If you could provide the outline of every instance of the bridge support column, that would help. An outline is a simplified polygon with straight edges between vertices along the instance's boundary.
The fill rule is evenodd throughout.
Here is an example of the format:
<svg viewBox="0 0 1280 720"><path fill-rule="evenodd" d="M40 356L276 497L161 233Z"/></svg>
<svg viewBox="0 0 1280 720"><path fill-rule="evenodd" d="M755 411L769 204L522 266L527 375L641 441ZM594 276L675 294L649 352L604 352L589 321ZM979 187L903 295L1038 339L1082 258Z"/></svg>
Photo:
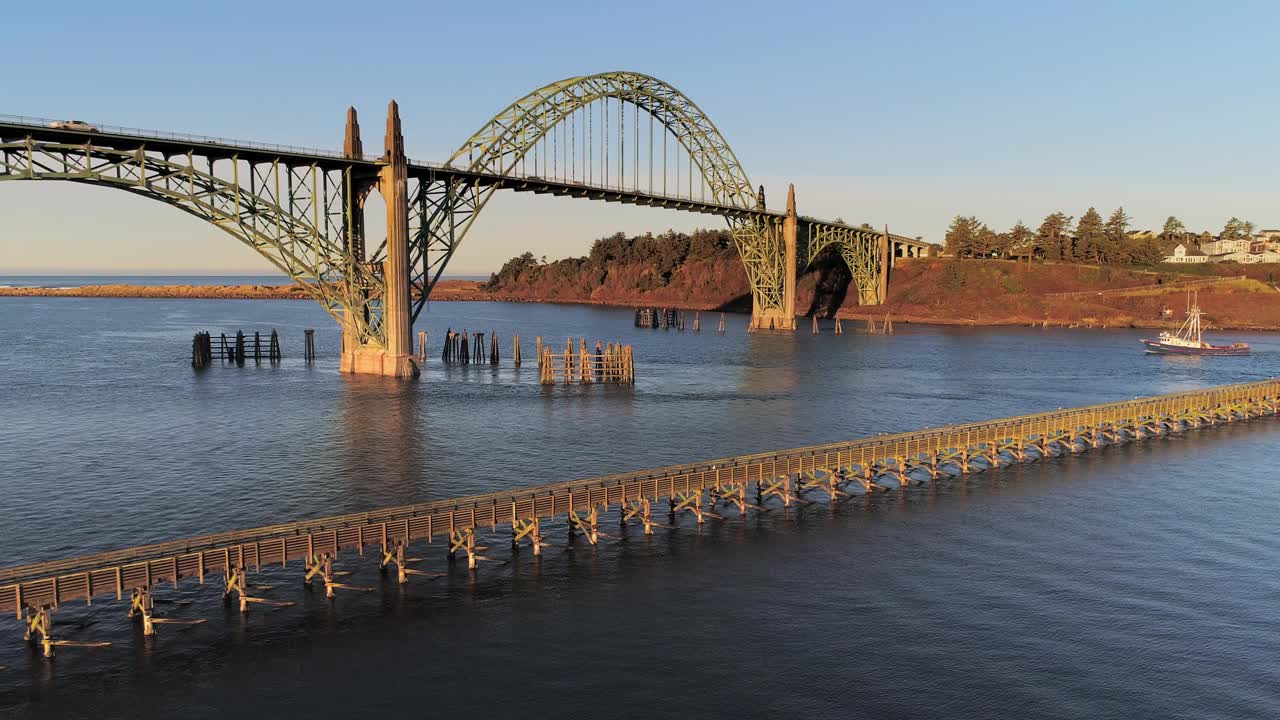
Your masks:
<svg viewBox="0 0 1280 720"><path fill-rule="evenodd" d="M409 216L407 190L407 163L397 103L391 101L388 110L384 155L378 177L378 189L385 203L387 212L386 258L383 265L384 290L381 305L385 347L368 344L344 347L340 369L344 372L406 378L418 378L419 370L412 354L411 308L409 254Z"/></svg>
<svg viewBox="0 0 1280 720"><path fill-rule="evenodd" d="M782 288L781 307L760 307L758 293L754 299L750 331L795 331L797 327L795 310L798 236L799 225L795 202L794 185L789 185L787 204L787 214L781 226L783 260L781 266L782 276L781 280Z"/></svg>
<svg viewBox="0 0 1280 720"><path fill-rule="evenodd" d="M887 291L889 276L889 272L892 262L892 248L887 224L879 245L879 270L877 288L877 304L881 304L887 301Z"/></svg>

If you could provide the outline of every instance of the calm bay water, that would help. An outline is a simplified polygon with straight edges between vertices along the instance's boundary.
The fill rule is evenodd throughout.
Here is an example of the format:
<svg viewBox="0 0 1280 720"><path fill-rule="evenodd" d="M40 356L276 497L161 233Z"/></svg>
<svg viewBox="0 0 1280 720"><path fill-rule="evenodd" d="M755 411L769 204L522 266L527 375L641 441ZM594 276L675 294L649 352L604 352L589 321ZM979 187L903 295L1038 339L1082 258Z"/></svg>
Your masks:
<svg viewBox="0 0 1280 720"><path fill-rule="evenodd" d="M59 638L112 641L106 649L63 648L51 664L27 651L16 620L0 624L0 715L62 717L216 717L232 711L322 717L379 712L509 714L519 717L853 717L1240 718L1280 715L1280 554L1273 527L1280 483L1268 457L1280 425L1268 419L954 479L929 489L758 516L644 537L633 529L602 544L518 558L400 587L379 577L374 558L340 557L349 582L377 587L373 593L344 593L332 604L301 589L299 568L264 573L268 596L299 601L295 608L255 608L247 617L223 608L215 587L158 590L158 613L210 621L200 626L165 626L147 643L117 603L65 607L54 617ZM1232 333L1258 350L1251 358L1159 358L1142 355L1137 332L899 327L896 336L747 336L743 317L730 316L727 334L635 330L628 311L562 306L435 302L424 316L432 347L424 378L416 384L337 375L337 326L316 304L305 302L0 298L0 566L188 535L563 479L1280 375L1280 342L1265 334ZM522 334L526 359L538 334L559 346L567 336L634 343L638 380L636 387L540 387L535 362L515 371L508 361L511 332ZM280 331L287 359L277 366L189 368L192 332ZM447 328L499 332L505 356L501 368L441 366L438 343ZM445 547L424 544L414 550L424 569L445 570ZM322 357L313 367L301 363L303 328L315 327ZM510 557L501 531L485 541L501 561Z"/></svg>

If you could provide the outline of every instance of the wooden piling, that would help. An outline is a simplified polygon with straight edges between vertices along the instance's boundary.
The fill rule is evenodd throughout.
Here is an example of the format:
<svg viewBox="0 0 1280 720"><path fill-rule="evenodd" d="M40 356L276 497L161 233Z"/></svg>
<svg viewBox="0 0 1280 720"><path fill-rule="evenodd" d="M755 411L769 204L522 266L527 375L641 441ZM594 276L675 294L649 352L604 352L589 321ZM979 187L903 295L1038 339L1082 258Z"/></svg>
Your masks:
<svg viewBox="0 0 1280 720"><path fill-rule="evenodd" d="M513 334L513 359L514 367L519 368L521 365L520 342L518 333Z"/></svg>
<svg viewBox="0 0 1280 720"><path fill-rule="evenodd" d="M491 330L490 337L490 356L489 361L491 365L499 365L499 344L497 332Z"/></svg>
<svg viewBox="0 0 1280 720"><path fill-rule="evenodd" d="M277 331L273 327L271 334L269 348L269 360L272 362L279 362L282 358L281 348Z"/></svg>
<svg viewBox="0 0 1280 720"><path fill-rule="evenodd" d="M234 351L235 355L234 359L238 364L242 364L245 362L246 354L246 340L243 331L238 330L236 334Z"/></svg>
<svg viewBox="0 0 1280 720"><path fill-rule="evenodd" d="M254 358L256 362L261 360L261 339L259 331L255 331L254 334L253 350Z"/></svg>
<svg viewBox="0 0 1280 720"><path fill-rule="evenodd" d="M837 316L834 320L834 335L842 335L843 333L841 319Z"/></svg>
<svg viewBox="0 0 1280 720"><path fill-rule="evenodd" d="M700 332L700 311L695 311L695 316L693 326L693 332Z"/></svg>
<svg viewBox="0 0 1280 720"><path fill-rule="evenodd" d="M304 360L308 362L314 361L315 357L314 329L306 329L304 332Z"/></svg>
<svg viewBox="0 0 1280 720"><path fill-rule="evenodd" d="M819 335L819 322L816 314L812 316L812 335Z"/></svg>
<svg viewBox="0 0 1280 720"><path fill-rule="evenodd" d="M725 331L725 315L722 311L719 318L718 333L723 334Z"/></svg>
<svg viewBox="0 0 1280 720"><path fill-rule="evenodd" d="M418 344L417 357L419 364L425 364L426 359L428 334L427 331L418 331Z"/></svg>
<svg viewBox="0 0 1280 720"><path fill-rule="evenodd" d="M197 332L193 338L192 355L192 366L195 368L203 368L208 366L211 362L212 358L211 339L209 333L205 332Z"/></svg>

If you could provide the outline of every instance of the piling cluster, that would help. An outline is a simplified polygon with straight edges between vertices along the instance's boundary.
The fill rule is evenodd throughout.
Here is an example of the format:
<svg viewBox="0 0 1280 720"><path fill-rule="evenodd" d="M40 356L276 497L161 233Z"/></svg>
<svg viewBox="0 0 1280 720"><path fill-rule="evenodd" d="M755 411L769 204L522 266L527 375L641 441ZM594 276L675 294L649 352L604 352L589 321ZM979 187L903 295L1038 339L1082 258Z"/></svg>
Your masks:
<svg viewBox="0 0 1280 720"><path fill-rule="evenodd" d="M203 368L209 366L216 359L243 365L248 358L258 362L265 359L271 362L279 362L282 356L278 334L273 328L265 344L261 332L255 331L251 339L238 329L234 337L230 338L222 332L216 342L209 332L197 332L193 338L192 351L192 367ZM312 339L308 334L308 343Z"/></svg>
<svg viewBox="0 0 1280 720"><path fill-rule="evenodd" d="M499 337L495 330L488 334L488 347L486 352L486 333L480 332L471 333L466 330L455 332L451 328L447 330L441 354L442 362L449 364L483 364L487 361L491 365L498 365L501 357ZM427 335L425 332L419 332L419 357L425 360ZM519 367L519 335L512 337L515 350L515 365Z"/></svg>
<svg viewBox="0 0 1280 720"><path fill-rule="evenodd" d="M553 352L549 346L544 346L540 336L538 340L540 377L541 384L574 383L584 384L599 383L634 384L634 357L631 345L596 342L594 352L588 351L586 339L581 337L577 351L571 338L567 340L563 353Z"/></svg>
<svg viewBox="0 0 1280 720"><path fill-rule="evenodd" d="M639 328L656 329L676 329L683 332L686 328L687 311L670 308L662 308L642 307L635 310L634 326ZM700 311L694 311L692 326L693 332L700 332ZM725 322L724 313L720 313L718 332L723 333L725 329Z"/></svg>

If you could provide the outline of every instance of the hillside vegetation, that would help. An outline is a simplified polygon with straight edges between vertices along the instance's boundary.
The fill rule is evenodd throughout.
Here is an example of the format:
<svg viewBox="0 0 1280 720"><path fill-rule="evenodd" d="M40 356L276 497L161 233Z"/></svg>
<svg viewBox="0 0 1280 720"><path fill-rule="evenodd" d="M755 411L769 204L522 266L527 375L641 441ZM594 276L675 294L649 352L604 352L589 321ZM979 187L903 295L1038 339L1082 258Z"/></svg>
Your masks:
<svg viewBox="0 0 1280 720"><path fill-rule="evenodd" d="M1186 291L1159 285L1216 275L1247 275L1251 280L1199 288L1201 304L1215 327L1280 328L1280 295L1271 284L1280 278L1280 266L1224 264L1141 268L1054 263L1017 264L1010 261L943 258L899 259L891 275L889 298L884 306L860 307L847 267L836 253L824 253L798 279L797 314L855 318L892 316L905 321L966 324L1027 324L1160 327L1181 322ZM703 230L688 234L672 232L631 237L619 234L595 241L588 256L544 263L528 252L507 262L483 287L490 298L515 301L588 303L627 306L649 305L707 310L750 311L750 295L746 276L728 232ZM1052 293L1108 290L1154 286L1154 290L1087 297L1050 297Z"/></svg>

